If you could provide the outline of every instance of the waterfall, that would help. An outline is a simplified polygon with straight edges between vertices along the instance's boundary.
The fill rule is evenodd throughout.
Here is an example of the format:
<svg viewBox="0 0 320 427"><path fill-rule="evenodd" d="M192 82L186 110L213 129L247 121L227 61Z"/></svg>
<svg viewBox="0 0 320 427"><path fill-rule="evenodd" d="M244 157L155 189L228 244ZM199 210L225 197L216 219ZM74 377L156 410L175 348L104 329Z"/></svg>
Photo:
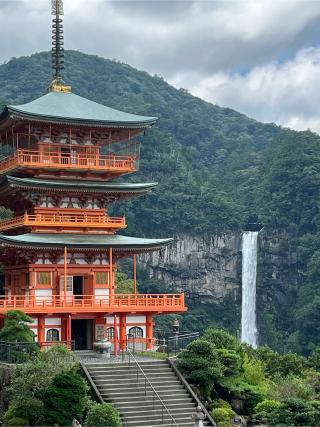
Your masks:
<svg viewBox="0 0 320 427"><path fill-rule="evenodd" d="M256 310L256 285L257 263L258 231L244 231L242 239L242 304L241 327L241 341L251 345L257 348Z"/></svg>

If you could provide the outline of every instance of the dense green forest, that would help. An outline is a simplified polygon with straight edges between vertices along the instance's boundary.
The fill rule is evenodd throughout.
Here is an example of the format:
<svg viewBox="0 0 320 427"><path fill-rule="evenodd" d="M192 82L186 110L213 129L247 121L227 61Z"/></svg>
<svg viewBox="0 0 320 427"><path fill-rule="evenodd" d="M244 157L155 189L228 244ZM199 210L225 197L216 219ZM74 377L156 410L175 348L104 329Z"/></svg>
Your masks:
<svg viewBox="0 0 320 427"><path fill-rule="evenodd" d="M141 171L128 179L135 181L159 181L159 188L146 198L128 202L119 208L126 215L129 226L128 233L153 236L172 236L183 233L194 235L207 235L211 233L238 232L250 221L262 221L264 231L289 236L291 249L297 253L298 266L304 280L296 291L285 320L279 328L278 341L269 340L269 344L276 346L282 333L288 338L288 348L308 354L320 341L320 289L318 285L320 269L320 230L319 203L320 159L320 137L311 132L296 132L271 124L262 124L233 110L213 105L191 95L184 89L175 89L158 76L151 76L125 64L73 51L67 51L65 77L75 93L115 108L135 113L160 117L158 123L142 138ZM50 83L50 69L51 61L49 53L39 53L29 57L15 58L0 66L0 103L22 104L42 95ZM220 308L204 313L202 308L191 306L187 324L200 329L210 322L222 326L231 326L222 322ZM146 278L142 285L145 289L160 286ZM223 314L232 310L225 302Z"/></svg>

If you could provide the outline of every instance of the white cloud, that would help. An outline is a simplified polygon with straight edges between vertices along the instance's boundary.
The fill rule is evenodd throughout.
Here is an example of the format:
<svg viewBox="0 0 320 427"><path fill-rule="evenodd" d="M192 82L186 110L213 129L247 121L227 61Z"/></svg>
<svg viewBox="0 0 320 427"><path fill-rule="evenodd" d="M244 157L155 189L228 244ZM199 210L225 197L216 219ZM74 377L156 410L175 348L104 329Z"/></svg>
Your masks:
<svg viewBox="0 0 320 427"><path fill-rule="evenodd" d="M193 94L216 104L233 108L259 120L266 122L274 122L293 129L302 130L309 128L320 133L320 48L309 48L299 51L293 59L283 63L275 62L254 68L245 74L232 74L224 72L215 73L211 76L203 79L199 82L195 80L195 75L181 75L172 82L177 86L188 87Z"/></svg>

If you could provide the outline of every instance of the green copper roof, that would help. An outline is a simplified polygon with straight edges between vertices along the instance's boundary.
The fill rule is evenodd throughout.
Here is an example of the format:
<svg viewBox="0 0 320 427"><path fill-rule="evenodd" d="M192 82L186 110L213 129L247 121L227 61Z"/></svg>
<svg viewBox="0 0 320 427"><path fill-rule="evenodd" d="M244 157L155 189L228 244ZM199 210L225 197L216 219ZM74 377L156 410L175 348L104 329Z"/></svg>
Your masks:
<svg viewBox="0 0 320 427"><path fill-rule="evenodd" d="M123 193L144 194L157 186L157 183L117 183L106 181L96 181L74 180L61 180L57 179L53 180L45 179L25 178L21 178L10 176L6 176L0 183L0 185L4 183L8 183L18 187L22 187L39 188L63 190L88 191L97 191L105 193Z"/></svg>
<svg viewBox="0 0 320 427"><path fill-rule="evenodd" d="M89 100L72 93L49 92L49 93L31 102L22 105L12 106L7 106L3 114L7 111L13 115L24 118L45 121L68 123L69 122L83 124L102 126L135 128L146 127L154 124L157 119L156 117L149 117L136 115L127 113L113 109Z"/></svg>
<svg viewBox="0 0 320 427"><path fill-rule="evenodd" d="M76 234L53 234L29 233L15 236L7 236L0 233L0 242L2 246L34 247L37 248L43 247L50 248L64 248L64 247L81 249L83 248L102 249L112 247L114 251L129 250L141 250L142 252L148 250L155 250L167 245L173 241L173 239L152 239L140 238L117 235Z"/></svg>

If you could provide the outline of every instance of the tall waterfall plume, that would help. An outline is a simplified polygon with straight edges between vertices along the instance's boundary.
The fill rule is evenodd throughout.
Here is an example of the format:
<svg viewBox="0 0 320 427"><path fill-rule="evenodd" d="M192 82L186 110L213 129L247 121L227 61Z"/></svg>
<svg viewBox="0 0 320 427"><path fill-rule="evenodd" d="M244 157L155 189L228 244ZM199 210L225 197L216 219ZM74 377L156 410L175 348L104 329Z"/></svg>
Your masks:
<svg viewBox="0 0 320 427"><path fill-rule="evenodd" d="M242 342L252 345L253 347L257 347L256 308L256 285L257 265L258 231L244 231L242 239L242 304L241 327L241 342Z"/></svg>

